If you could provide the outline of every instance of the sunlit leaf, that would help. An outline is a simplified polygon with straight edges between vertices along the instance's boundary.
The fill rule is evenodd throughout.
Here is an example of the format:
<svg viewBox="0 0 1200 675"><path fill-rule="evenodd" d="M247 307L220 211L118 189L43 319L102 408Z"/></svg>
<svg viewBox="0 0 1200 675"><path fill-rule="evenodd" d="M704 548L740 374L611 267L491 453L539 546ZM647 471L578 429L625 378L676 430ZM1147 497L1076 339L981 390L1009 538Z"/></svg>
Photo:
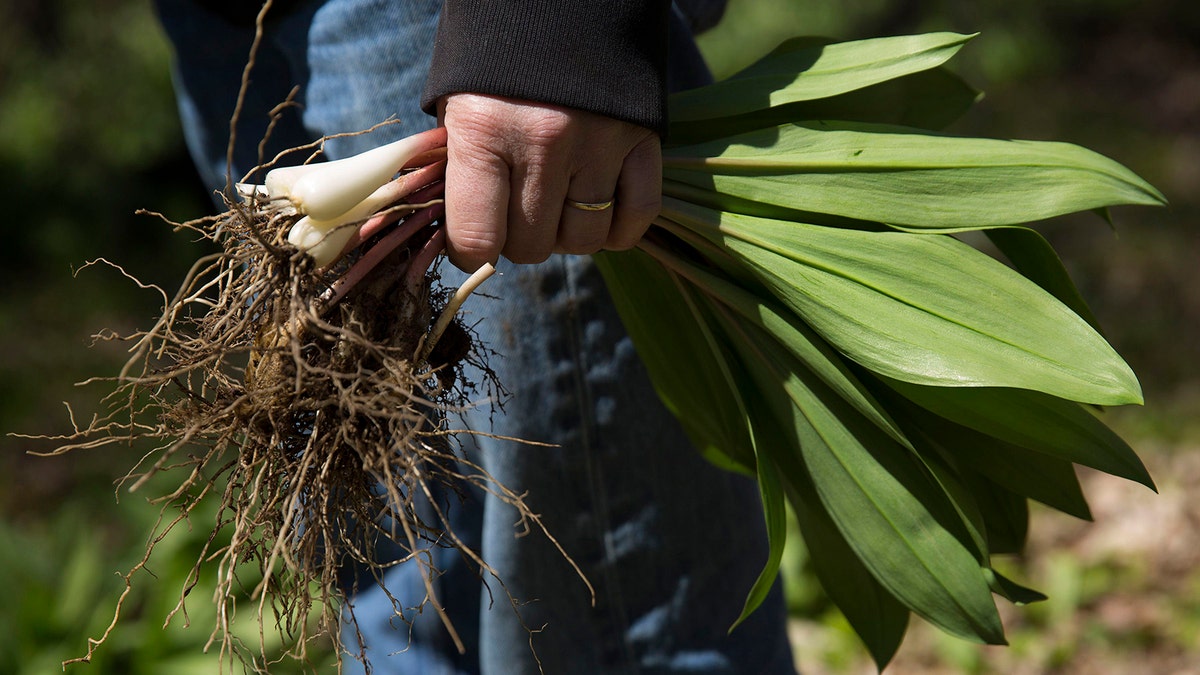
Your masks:
<svg viewBox="0 0 1200 675"><path fill-rule="evenodd" d="M1128 444L1079 404L1033 391L986 387L956 390L885 380L891 386L906 397L925 408L961 425L1028 449L1096 469L1140 483L1154 489L1154 483L1141 460Z"/></svg>
<svg viewBox="0 0 1200 675"><path fill-rule="evenodd" d="M898 648L911 610L954 636L1000 644L1004 639L992 592L1022 605L1045 597L995 572L990 556L1022 551L1029 527L1029 497L1081 518L1091 517L1074 469L1075 462L1153 486L1135 453L1083 406L1141 403L1141 388L1131 370L1098 331L1098 324L1050 244L1025 224L1076 211L1106 212L1114 204L1164 204L1163 195L1126 168L1094 152L1069 144L951 137L934 133L977 99L977 92L942 67L970 36L944 33L833 44L817 39L792 40L743 72L716 85L671 97L672 131L664 152L663 212L636 252L600 256L603 269L661 394L710 458L733 469L757 472L770 542L763 571L748 594L743 618L760 603L774 582L782 550L784 497L794 509L818 578L883 669ZM949 235L983 229L1011 267Z"/></svg>
<svg viewBox="0 0 1200 675"><path fill-rule="evenodd" d="M801 120L835 120L900 125L936 131L942 129L963 115L979 97L980 93L954 74L944 68L935 68L827 98L799 101L727 117L689 121L671 120L667 141L672 146L698 143Z"/></svg>
<svg viewBox="0 0 1200 675"><path fill-rule="evenodd" d="M672 149L664 158L664 193L671 194L674 181L755 202L915 228L956 230L1025 223L1073 212L1120 204L1160 205L1165 201L1161 193L1116 162L1078 146L1062 143L948 137L901 127L843 122L807 122L757 130L729 139Z"/></svg>
<svg viewBox="0 0 1200 675"><path fill-rule="evenodd" d="M888 413L859 381L845 364L842 357L808 327L770 299L757 296L734 283L696 265L688 265L686 259L652 242L644 242L642 248L707 294L774 336L803 366L811 371L852 407L902 445L907 445L908 441Z"/></svg>
<svg viewBox="0 0 1200 675"><path fill-rule="evenodd" d="M721 213L668 200L666 211L740 257L780 300L844 354L873 371L900 380L929 385L1021 387L1098 405L1141 402L1140 387L1127 365L1089 325L1047 293L1001 263L952 238L889 232L858 232Z"/></svg>
<svg viewBox="0 0 1200 675"><path fill-rule="evenodd" d="M818 381L795 364L787 352L749 326L742 326L740 347L743 361L775 414L795 427L797 448L777 448L781 452L799 452L822 502L845 539L874 577L906 606L944 630L969 640L1000 644L1005 641L996 609L976 558L937 517L947 511L945 494L934 484L916 473L917 466L908 452L858 415ZM726 320L726 330L737 336L739 327ZM785 397L771 391L782 385Z"/></svg>
<svg viewBox="0 0 1200 675"><path fill-rule="evenodd" d="M811 40L784 45L755 64L727 79L709 86L679 93L671 97L669 108L670 119L674 122L708 119L741 114L793 102L831 97L939 66L950 58L973 36L950 33L929 34L880 38L826 45L814 44Z"/></svg>
<svg viewBox="0 0 1200 675"><path fill-rule="evenodd" d="M1100 333L1102 332L1099 322L1075 285L1058 255L1041 234L1027 227L988 229L985 234L1018 271L1068 306Z"/></svg>

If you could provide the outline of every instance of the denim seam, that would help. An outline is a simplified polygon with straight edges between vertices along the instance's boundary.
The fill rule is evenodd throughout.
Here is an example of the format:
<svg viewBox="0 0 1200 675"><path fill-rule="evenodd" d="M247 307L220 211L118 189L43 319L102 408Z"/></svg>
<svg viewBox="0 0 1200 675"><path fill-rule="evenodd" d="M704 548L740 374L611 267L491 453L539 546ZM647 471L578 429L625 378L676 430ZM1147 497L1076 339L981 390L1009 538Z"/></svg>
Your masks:
<svg viewBox="0 0 1200 675"><path fill-rule="evenodd" d="M579 290L567 257L560 257L566 283L567 309L566 313L567 333L571 342L571 355L579 409L581 450L585 456L584 469L587 477L589 496L594 506L593 535L601 540L604 554L598 569L603 576L601 592L607 596L608 610L599 619L608 625L603 626L609 635L613 635L612 627L619 628L615 633L620 642L621 663L617 666L621 672L636 673L636 657L628 638L630 625L619 580L611 571L615 553L611 534L612 526L602 467L596 458L597 446L595 436L597 425L592 392L589 385L587 357L585 353L584 328L579 312Z"/></svg>

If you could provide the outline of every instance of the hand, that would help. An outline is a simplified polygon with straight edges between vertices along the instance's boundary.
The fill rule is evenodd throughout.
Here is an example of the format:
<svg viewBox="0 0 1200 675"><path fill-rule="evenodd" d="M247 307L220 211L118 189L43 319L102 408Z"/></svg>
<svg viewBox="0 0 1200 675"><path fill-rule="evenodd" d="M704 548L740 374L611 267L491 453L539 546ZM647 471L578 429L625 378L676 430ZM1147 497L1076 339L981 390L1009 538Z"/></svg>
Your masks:
<svg viewBox="0 0 1200 675"><path fill-rule="evenodd" d="M464 93L448 95L441 102L440 116L447 129L446 211L447 251L452 263L469 272L488 262L495 262L501 254L515 263L538 263L553 253L590 254L602 249L619 250L635 246L661 207L661 152L658 136L649 129L585 111L494 96ZM568 206L568 200L586 203L614 202L612 207L597 211Z"/></svg>

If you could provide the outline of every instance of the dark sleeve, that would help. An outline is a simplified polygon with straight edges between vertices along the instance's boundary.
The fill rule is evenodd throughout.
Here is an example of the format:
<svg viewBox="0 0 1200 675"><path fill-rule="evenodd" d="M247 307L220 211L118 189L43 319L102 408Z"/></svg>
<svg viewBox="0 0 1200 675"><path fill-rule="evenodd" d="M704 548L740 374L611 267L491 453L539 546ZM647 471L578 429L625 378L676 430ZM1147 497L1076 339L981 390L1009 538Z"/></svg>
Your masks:
<svg viewBox="0 0 1200 675"><path fill-rule="evenodd" d="M445 0L436 37L431 67L421 103L424 110L435 115L438 98L451 93L470 92L498 95L584 109L665 133L665 82L669 0Z"/></svg>

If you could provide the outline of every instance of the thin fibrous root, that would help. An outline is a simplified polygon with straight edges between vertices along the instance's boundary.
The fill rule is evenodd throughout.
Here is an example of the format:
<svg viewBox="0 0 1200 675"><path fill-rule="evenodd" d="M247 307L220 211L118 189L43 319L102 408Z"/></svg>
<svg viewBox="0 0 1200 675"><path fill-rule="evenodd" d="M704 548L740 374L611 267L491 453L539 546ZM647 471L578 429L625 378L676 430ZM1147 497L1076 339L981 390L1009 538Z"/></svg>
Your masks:
<svg viewBox="0 0 1200 675"><path fill-rule="evenodd" d="M417 565L428 582L439 573L428 565L434 549L464 545L447 529L452 500L436 495L482 489L515 506L525 523L542 528L519 494L496 484L483 468L459 455L446 419L466 406L476 386L495 386L443 377L460 366L453 362L429 364L431 349L472 290L492 271L489 265L455 292L439 287L428 271L445 245L444 232L432 224L443 213L441 204L417 203L405 219L367 238L372 247L328 269L316 269L309 257L286 244L282 234L299 217L262 204L231 202L229 212L190 226L223 249L197 262L173 297L165 293L162 315L148 331L104 338L131 342L130 358L117 378L92 380L116 386L104 400L109 409L85 424L70 411L74 431L59 438L60 451L144 442L153 446L121 482L123 488L146 488L154 477L178 477L159 499L165 517L149 541L145 557L179 522L197 523L197 508L211 500L216 508L212 530L170 616L186 615L184 600L209 566L216 568L217 623L211 636L224 661L240 660L254 673L285 656L304 658L306 646L319 635L340 647L343 622L354 620L343 601L355 589L338 584L348 566L362 568L375 580L403 559ZM258 649L244 643L231 631L238 603L250 589L261 627ZM393 601L398 621L411 622L424 604L444 618L451 636L456 634L430 584L424 603ZM284 654L265 655L265 630L274 626L284 635ZM387 538L404 553L398 560L375 559L376 546ZM463 550L463 560L482 576L493 574L476 552ZM111 633L123 608L119 602L110 629L89 644L87 659ZM423 200L440 196L438 184L410 195ZM486 369L483 353L468 356ZM440 501L428 516L431 497Z"/></svg>

